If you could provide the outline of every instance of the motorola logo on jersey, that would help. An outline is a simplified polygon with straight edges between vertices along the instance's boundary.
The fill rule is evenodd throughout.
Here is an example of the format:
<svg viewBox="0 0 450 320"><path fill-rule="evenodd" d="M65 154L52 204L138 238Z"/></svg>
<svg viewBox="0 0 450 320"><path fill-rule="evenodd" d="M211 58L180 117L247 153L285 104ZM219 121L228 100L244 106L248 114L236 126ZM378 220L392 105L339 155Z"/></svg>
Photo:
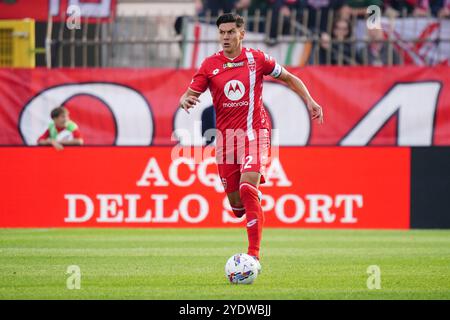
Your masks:
<svg viewBox="0 0 450 320"><path fill-rule="evenodd" d="M226 96L229 100L236 101L241 100L245 93L245 88L242 82L238 80L231 80L226 83L226 84L224 88L224 92Z"/></svg>
<svg viewBox="0 0 450 320"><path fill-rule="evenodd" d="M241 101L237 102L232 102L224 103L221 105L225 108L231 108L236 107L247 106L249 105L248 101Z"/></svg>

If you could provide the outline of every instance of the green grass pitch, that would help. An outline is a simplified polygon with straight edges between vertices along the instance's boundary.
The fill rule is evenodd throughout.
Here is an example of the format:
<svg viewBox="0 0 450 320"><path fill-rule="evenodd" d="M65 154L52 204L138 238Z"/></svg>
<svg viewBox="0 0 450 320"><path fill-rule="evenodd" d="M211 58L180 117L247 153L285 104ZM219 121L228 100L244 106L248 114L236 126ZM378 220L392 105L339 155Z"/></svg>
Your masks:
<svg viewBox="0 0 450 320"><path fill-rule="evenodd" d="M407 231L266 229L263 236L262 273L253 285L230 285L224 277L224 263L232 254L246 251L246 235L243 229L0 229L0 299L228 299L236 300L247 299L450 299L450 231ZM81 289L69 290L66 285L67 277L66 270L69 265L78 265L81 271ZM381 289L368 290L367 285L367 268L371 265L378 265L381 271Z"/></svg>

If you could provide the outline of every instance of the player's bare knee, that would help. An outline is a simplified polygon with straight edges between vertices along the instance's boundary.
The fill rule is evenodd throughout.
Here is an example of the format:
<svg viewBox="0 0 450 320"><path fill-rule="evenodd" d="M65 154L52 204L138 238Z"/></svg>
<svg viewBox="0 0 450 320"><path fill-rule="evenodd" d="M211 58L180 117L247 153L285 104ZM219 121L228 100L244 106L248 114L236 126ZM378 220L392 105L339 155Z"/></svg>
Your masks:
<svg viewBox="0 0 450 320"><path fill-rule="evenodd" d="M240 200L230 201L230 203L231 207L236 208L242 208L243 206L243 204L241 200L239 199Z"/></svg>
<svg viewBox="0 0 450 320"><path fill-rule="evenodd" d="M245 183L243 182L249 183L257 188L258 188L260 183L261 175L259 172L246 172L241 175L240 183Z"/></svg>
<svg viewBox="0 0 450 320"><path fill-rule="evenodd" d="M242 217L245 213L245 208L241 200L239 193L239 191L237 191L231 194L228 194L228 197L231 208L234 215L238 218Z"/></svg>

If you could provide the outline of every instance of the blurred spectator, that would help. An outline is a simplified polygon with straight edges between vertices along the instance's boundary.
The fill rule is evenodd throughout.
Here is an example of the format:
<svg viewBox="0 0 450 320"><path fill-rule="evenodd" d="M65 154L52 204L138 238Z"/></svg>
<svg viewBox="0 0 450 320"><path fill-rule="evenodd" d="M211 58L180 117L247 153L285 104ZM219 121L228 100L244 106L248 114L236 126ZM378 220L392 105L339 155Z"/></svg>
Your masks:
<svg viewBox="0 0 450 320"><path fill-rule="evenodd" d="M355 53L355 58L352 58L352 43L350 42L352 35L352 30L350 21L343 18L337 18L334 22L332 30L332 37L327 33L322 33L320 41L319 60L319 64L344 65L354 65L360 63L359 56Z"/></svg>
<svg viewBox="0 0 450 320"><path fill-rule="evenodd" d="M219 15L221 13L226 13L231 12L237 10L237 7L241 8L245 4L249 5L252 0L194 0L194 3L196 14L201 17L206 17L209 13L211 18L210 24L215 24L215 20ZM175 21L174 26L175 31L177 35L181 35L183 26L183 20L190 17L186 16L178 16ZM180 39L180 47L182 47L182 42Z"/></svg>
<svg viewBox="0 0 450 320"><path fill-rule="evenodd" d="M250 0L237 0L234 6L234 8L238 11L240 11L245 10L250 8L251 4L254 1Z"/></svg>
<svg viewBox="0 0 450 320"><path fill-rule="evenodd" d="M346 18L350 19L351 16L361 17L365 17L367 13L367 8L372 5L376 5L382 8L383 4L383 0L346 0L345 5L342 10L343 17Z"/></svg>
<svg viewBox="0 0 450 320"><path fill-rule="evenodd" d="M270 27L269 32L269 37L275 45L279 29L279 23L281 23L281 27L280 34L288 34L290 30L290 19L293 9L301 10L301 0L238 0L235 5L235 9L241 16L246 9L249 17L254 17L259 10L260 19L257 28L258 32L266 32L266 27ZM247 30L255 30L254 20L250 19L247 23ZM271 13L270 20L270 25L267 25L268 21L264 19L268 17L269 12ZM298 11L296 17L299 19L300 15Z"/></svg>
<svg viewBox="0 0 450 320"><path fill-rule="evenodd" d="M47 145L51 145L58 150L62 150L64 145L83 145L83 140L79 129L76 123L70 120L69 112L63 105L52 110L50 115L52 119L47 130L40 136L38 140L38 144L43 146Z"/></svg>
<svg viewBox="0 0 450 320"><path fill-rule="evenodd" d="M416 17L426 16L430 15L430 5L429 0L384 0L385 8L385 14L390 17L403 16L405 12L407 15L412 15Z"/></svg>
<svg viewBox="0 0 450 320"><path fill-rule="evenodd" d="M361 50L364 52L360 52L360 56L362 56L364 64L374 66L382 66L390 64L396 65L400 63L400 58L398 54L394 48L389 46L386 41L384 33L382 29L372 28L374 29L368 29L368 45ZM392 54L390 61L390 54Z"/></svg>
<svg viewBox="0 0 450 320"><path fill-rule="evenodd" d="M309 13L308 16L308 28L315 33L328 32L329 12L330 10L334 10L336 12L340 12L346 0L303 0L302 2L305 9L307 9Z"/></svg>
<svg viewBox="0 0 450 320"><path fill-rule="evenodd" d="M270 39L276 39L278 35L279 30L281 34L285 34L289 33L290 27L290 19L293 9L296 9L300 7L300 1L296 0L267 0L266 11L271 10L272 14L271 19ZM281 30L278 29L281 23Z"/></svg>
<svg viewBox="0 0 450 320"><path fill-rule="evenodd" d="M195 0L195 6L197 14L201 16L205 16L209 10L212 17L217 17L220 12L226 13L235 10L236 4L241 0Z"/></svg>
<svg viewBox="0 0 450 320"><path fill-rule="evenodd" d="M438 17L441 18L449 18L450 16L450 0L430 0L430 9L433 15Z"/></svg>

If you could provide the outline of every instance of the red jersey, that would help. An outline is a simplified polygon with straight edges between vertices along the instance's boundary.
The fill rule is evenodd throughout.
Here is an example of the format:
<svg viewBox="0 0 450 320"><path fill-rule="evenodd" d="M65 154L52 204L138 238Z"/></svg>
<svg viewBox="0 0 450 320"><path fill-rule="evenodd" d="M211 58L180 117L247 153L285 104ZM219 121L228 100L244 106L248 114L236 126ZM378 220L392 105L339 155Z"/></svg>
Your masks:
<svg viewBox="0 0 450 320"><path fill-rule="evenodd" d="M193 78L189 88L198 93L202 93L209 87L213 99L213 103L216 113L216 127L225 135L226 129L240 129L245 131L250 141L255 139L255 130L264 129L270 129L270 123L262 102L262 88L264 75L270 75L276 78L280 76L282 68L274 59L261 51L248 48L242 48L240 55L232 59L226 57L221 51L205 59L200 68Z"/></svg>
<svg viewBox="0 0 450 320"><path fill-rule="evenodd" d="M79 129L77 129L70 133L66 132L64 127L61 128L57 126L55 126L56 130L57 130L58 134L63 134L59 137L58 137L57 141L69 140L70 139L76 139L83 138ZM45 140L49 138L50 136L50 132L48 128L38 139L38 143L41 140Z"/></svg>

